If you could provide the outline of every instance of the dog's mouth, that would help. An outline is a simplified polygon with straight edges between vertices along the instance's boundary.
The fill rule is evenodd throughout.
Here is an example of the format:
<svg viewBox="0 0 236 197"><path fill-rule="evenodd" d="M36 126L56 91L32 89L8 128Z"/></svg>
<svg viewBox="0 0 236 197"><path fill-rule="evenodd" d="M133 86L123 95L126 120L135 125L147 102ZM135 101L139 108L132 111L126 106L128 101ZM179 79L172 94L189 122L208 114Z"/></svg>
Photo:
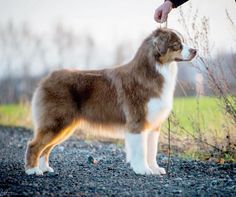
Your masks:
<svg viewBox="0 0 236 197"><path fill-rule="evenodd" d="M175 59L176 62L191 61L196 55L196 53L192 53L192 55L191 53L189 57L185 59L177 57Z"/></svg>
<svg viewBox="0 0 236 197"><path fill-rule="evenodd" d="M185 59L179 58L175 58L175 61L178 62L186 61L190 61L194 58L192 57L190 58Z"/></svg>
<svg viewBox="0 0 236 197"><path fill-rule="evenodd" d="M175 61L178 62L185 61L181 58L175 58Z"/></svg>

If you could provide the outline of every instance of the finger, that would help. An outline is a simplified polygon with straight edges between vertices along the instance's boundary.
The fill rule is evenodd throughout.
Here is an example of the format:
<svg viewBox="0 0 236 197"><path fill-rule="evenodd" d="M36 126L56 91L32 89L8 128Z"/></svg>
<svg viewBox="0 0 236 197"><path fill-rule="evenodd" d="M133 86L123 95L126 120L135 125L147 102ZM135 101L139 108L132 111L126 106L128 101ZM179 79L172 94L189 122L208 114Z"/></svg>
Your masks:
<svg viewBox="0 0 236 197"><path fill-rule="evenodd" d="M168 15L168 13L167 12L163 12L161 17L160 22L162 23L166 22Z"/></svg>
<svg viewBox="0 0 236 197"><path fill-rule="evenodd" d="M161 21L162 15L162 11L158 10L157 10L154 15L154 19L155 21L160 23Z"/></svg>

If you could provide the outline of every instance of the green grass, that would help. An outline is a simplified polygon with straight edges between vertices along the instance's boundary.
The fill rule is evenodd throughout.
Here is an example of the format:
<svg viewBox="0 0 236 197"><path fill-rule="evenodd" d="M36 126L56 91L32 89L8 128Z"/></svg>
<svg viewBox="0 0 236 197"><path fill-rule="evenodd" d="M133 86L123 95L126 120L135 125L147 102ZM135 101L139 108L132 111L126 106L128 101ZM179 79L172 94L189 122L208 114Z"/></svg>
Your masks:
<svg viewBox="0 0 236 197"><path fill-rule="evenodd" d="M191 97L193 98L176 98L174 104L174 110L173 110L180 124L181 125L187 130L192 133L193 133L199 128L199 126L202 131L211 130L217 130L221 128L224 123L224 116L222 111L218 104L216 99L212 97L202 97L198 99Z"/></svg>
<svg viewBox="0 0 236 197"><path fill-rule="evenodd" d="M19 126L31 127L32 126L31 123L30 109L29 105L25 104L11 104L7 105L0 105L0 125Z"/></svg>

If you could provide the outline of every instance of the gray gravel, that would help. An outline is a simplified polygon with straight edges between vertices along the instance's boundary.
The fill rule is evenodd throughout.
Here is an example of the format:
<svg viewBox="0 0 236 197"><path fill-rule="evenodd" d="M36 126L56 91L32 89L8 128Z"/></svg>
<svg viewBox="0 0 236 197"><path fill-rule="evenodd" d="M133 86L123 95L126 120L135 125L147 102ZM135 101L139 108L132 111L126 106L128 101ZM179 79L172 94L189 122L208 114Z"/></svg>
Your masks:
<svg viewBox="0 0 236 197"><path fill-rule="evenodd" d="M48 173L43 176L27 176L24 171L24 154L27 140L32 136L32 132L26 128L6 127L0 126L0 196L14 196L18 195L29 196L236 196L236 164L228 163L222 165L206 162L191 160L186 160L176 157L172 157L171 161L170 176L143 176L135 174L124 161L125 157L123 149L113 144L106 144L98 142L85 142L74 137L65 142L54 149L50 158L51 164L55 171L52 175ZM159 155L158 158L160 166L167 167L167 157L164 155Z"/></svg>

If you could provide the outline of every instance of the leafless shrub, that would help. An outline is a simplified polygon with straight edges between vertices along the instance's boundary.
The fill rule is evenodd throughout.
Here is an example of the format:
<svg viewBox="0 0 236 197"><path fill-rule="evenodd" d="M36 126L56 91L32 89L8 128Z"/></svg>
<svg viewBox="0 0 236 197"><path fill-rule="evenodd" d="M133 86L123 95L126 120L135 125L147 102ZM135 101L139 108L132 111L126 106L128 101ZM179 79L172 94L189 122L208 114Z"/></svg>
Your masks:
<svg viewBox="0 0 236 197"><path fill-rule="evenodd" d="M174 138L179 138L183 137L183 133L188 136L190 136L190 140L188 137L188 144L190 142L188 150L195 151L206 152L215 157L228 157L236 159L236 145L232 142L236 141L235 131L236 129L236 100L235 93L229 83L233 81L235 85L235 71L230 73L230 68L235 67L235 61L231 61L232 65L227 65L228 61L223 61L221 57L214 58L211 52L214 47L210 42L209 35L210 26L209 23L209 19L205 17L199 17L198 11L193 9L194 8L190 5L188 16L184 14L182 9L180 9L180 17L179 22L183 27L185 31L187 39L186 42L199 50L199 56L193 65L202 76L203 76L206 83L205 86L208 86L213 96L215 97L220 109L225 122L218 130L213 131L207 128L207 123L204 119L204 115L199 107L199 98L197 95L196 99L197 105L195 117L188 117L188 119L191 124L192 132L185 128L180 122L177 114L172 114L171 119L172 127L172 131ZM235 28L234 24L226 10L226 13L229 20ZM180 146L183 146L183 142Z"/></svg>

